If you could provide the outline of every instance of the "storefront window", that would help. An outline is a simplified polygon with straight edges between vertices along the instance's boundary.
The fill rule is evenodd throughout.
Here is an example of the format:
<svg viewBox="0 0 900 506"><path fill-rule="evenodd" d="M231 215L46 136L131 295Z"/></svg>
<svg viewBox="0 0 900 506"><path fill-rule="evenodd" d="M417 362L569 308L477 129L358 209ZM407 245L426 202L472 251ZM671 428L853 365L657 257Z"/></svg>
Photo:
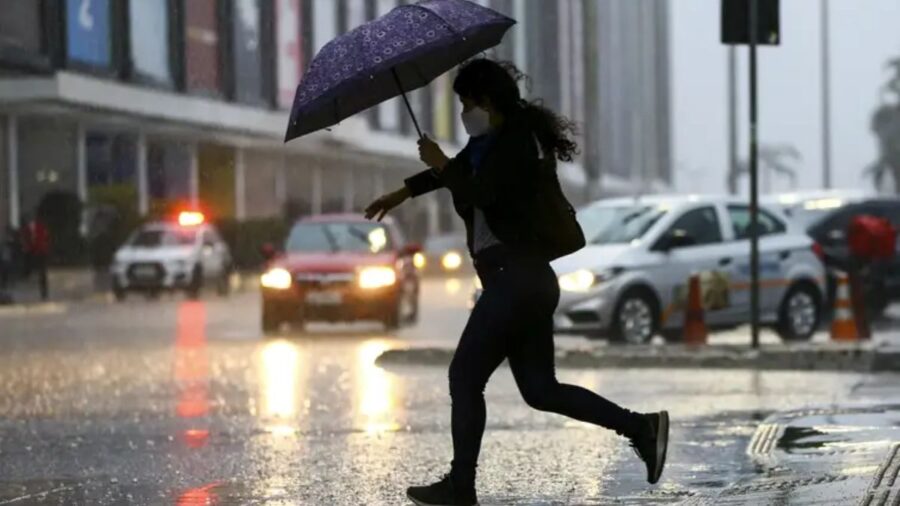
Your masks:
<svg viewBox="0 0 900 506"><path fill-rule="evenodd" d="M87 181L89 188L100 186L111 186L123 184L134 184L136 171L137 143L134 135L124 134L88 133L86 137L86 157Z"/></svg>
<svg viewBox="0 0 900 506"><path fill-rule="evenodd" d="M67 55L70 62L77 62L97 67L109 67L111 60L110 37L110 5L109 0L66 0L66 23Z"/></svg>
<svg viewBox="0 0 900 506"><path fill-rule="evenodd" d="M169 12L167 0L129 0L129 20L131 36L131 60L135 74L141 77L163 84L172 84L172 72L170 62Z"/></svg>
<svg viewBox="0 0 900 506"><path fill-rule="evenodd" d="M222 89L220 63L221 54L219 33L218 10L218 0L190 0L184 2L185 14L185 66L187 87L189 91L208 92L214 94L220 93Z"/></svg>
<svg viewBox="0 0 900 506"><path fill-rule="evenodd" d="M184 145L157 141L147 143L147 161L148 193L151 200L151 209L157 209L164 208L168 203L189 201L190 197L191 175L191 155L189 149Z"/></svg>

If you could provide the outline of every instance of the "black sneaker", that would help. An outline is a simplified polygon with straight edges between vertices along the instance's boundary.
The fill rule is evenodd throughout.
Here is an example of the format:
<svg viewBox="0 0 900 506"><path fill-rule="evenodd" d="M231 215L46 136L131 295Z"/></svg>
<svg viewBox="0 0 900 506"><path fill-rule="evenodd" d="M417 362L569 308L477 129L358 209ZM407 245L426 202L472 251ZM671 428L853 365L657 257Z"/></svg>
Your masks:
<svg viewBox="0 0 900 506"><path fill-rule="evenodd" d="M414 503L419 506L476 506L478 503L475 487L467 488L455 486L454 482L450 474L447 474L439 481L431 485L419 487L409 487L407 490L407 497Z"/></svg>
<svg viewBox="0 0 900 506"><path fill-rule="evenodd" d="M663 471L666 459L669 427L669 416L665 410L658 413L641 415L648 423L649 427L640 435L631 439L631 444L638 456L645 462L647 469L647 479L650 484L654 484L658 482Z"/></svg>

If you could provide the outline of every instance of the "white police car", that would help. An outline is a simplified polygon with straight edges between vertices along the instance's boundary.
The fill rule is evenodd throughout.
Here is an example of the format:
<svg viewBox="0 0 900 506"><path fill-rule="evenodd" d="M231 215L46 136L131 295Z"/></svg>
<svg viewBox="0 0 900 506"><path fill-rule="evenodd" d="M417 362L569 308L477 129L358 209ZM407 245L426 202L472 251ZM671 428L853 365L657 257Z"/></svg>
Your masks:
<svg viewBox="0 0 900 506"><path fill-rule="evenodd" d="M183 290L189 297L197 297L205 286L214 286L221 295L228 294L232 262L231 256L227 246L213 227L205 222L202 214L197 212L181 212L176 222L162 221L148 223L137 229L116 252L111 270L113 292L117 300L123 300L129 292L141 292L153 297L163 290Z"/></svg>

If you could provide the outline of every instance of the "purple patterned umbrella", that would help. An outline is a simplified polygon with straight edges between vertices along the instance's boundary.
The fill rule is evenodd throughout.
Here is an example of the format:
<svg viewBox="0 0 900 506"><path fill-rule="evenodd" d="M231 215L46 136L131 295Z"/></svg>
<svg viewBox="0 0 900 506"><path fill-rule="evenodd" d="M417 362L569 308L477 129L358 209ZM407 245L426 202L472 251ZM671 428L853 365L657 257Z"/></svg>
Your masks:
<svg viewBox="0 0 900 506"><path fill-rule="evenodd" d="M331 126L346 118L402 94L420 137L421 133L404 92L420 88L465 60L500 43L505 32L516 22L492 10L465 0L424 0L414 4L399 6L382 16L330 41L316 55L297 89L287 129L285 141Z"/></svg>

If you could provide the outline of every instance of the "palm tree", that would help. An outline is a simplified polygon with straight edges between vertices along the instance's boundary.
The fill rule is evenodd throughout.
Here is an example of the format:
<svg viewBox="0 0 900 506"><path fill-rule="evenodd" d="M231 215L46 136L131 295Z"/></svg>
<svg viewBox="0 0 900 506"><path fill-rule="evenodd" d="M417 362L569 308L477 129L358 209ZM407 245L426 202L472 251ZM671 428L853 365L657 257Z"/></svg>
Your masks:
<svg viewBox="0 0 900 506"><path fill-rule="evenodd" d="M802 155L794 146L786 144L764 145L759 147L759 167L764 176L764 180L768 181L772 174L787 178L792 189L797 187L797 171L796 162L802 161ZM745 174L749 174L749 161L745 159L738 163L737 171L729 176L729 187L736 188L738 179ZM770 188L765 187L762 192L768 192Z"/></svg>
<svg viewBox="0 0 900 506"><path fill-rule="evenodd" d="M876 160L865 169L864 174L872 178L876 188L881 188L883 183L888 176L892 176L894 184L894 193L900 192L900 58L889 61L887 66L893 69L893 74L883 88L881 97L888 97L876 111L872 117L871 128L878 138L879 144L879 154Z"/></svg>

